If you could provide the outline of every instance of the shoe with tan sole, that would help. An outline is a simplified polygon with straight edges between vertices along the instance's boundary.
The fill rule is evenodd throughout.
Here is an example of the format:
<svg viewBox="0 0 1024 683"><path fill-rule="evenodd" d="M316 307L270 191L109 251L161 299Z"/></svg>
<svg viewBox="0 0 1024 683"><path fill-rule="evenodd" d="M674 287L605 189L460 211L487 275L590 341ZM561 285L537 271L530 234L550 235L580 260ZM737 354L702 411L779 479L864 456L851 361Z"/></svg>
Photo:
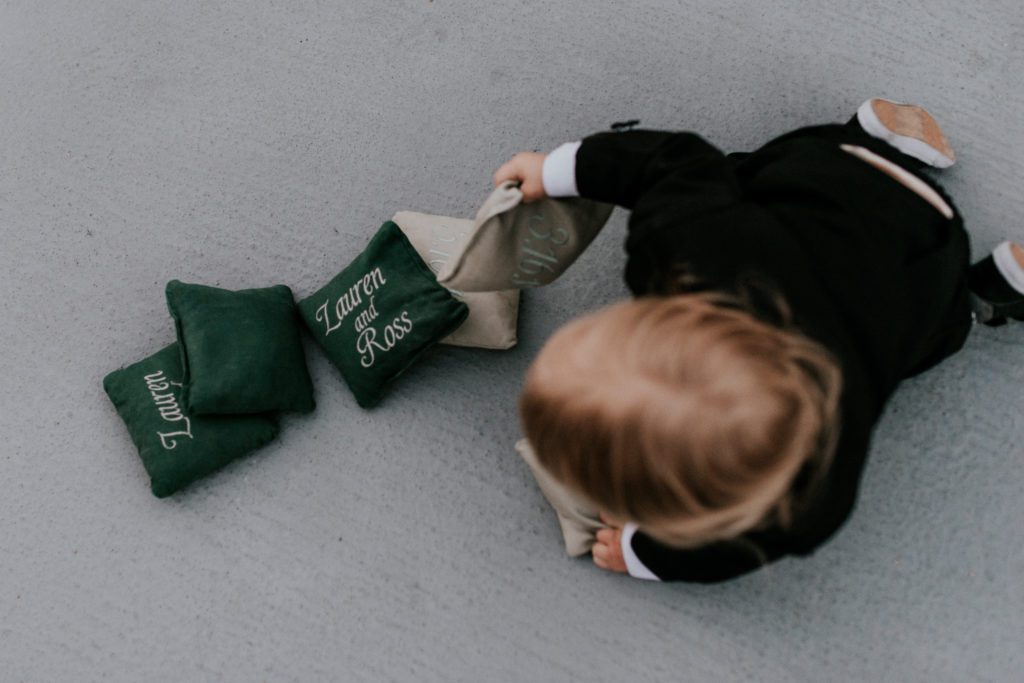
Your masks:
<svg viewBox="0 0 1024 683"><path fill-rule="evenodd" d="M894 102L879 98L874 98L862 103L857 112L858 121L863 129L871 136L882 140L903 153L935 168L947 168L955 163L955 154L937 122L926 110L919 106Z"/></svg>

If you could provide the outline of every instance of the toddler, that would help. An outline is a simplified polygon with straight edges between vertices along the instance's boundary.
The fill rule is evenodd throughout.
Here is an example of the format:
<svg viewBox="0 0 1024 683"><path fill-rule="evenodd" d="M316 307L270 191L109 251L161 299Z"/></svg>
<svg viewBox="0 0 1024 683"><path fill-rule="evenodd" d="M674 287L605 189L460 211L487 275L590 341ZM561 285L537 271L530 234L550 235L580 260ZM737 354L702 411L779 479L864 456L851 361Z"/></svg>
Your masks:
<svg viewBox="0 0 1024 683"><path fill-rule="evenodd" d="M540 466L562 486L600 508L605 527L596 533L591 556L599 567L645 579L714 582L746 573L785 555L807 555L829 538L850 515L874 424L899 381L931 367L962 347L973 321L993 325L1024 318L1024 249L1007 241L973 267L962 219L949 197L921 170L952 166L956 157L936 121L921 107L872 98L845 124L802 128L771 141L753 153L726 155L695 134L635 130L597 134L544 154L520 153L496 172L494 181L519 180L525 199L578 196L630 209L625 280L635 297L570 322L548 341L528 372L520 402L522 425Z"/></svg>

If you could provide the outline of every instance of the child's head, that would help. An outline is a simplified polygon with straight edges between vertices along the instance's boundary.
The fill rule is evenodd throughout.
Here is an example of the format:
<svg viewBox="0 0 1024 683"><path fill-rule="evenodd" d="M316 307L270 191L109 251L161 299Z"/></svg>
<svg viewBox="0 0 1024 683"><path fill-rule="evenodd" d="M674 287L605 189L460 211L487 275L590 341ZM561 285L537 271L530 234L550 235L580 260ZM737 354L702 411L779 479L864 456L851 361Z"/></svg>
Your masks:
<svg viewBox="0 0 1024 683"><path fill-rule="evenodd" d="M841 376L838 367L822 346L792 329L763 322L722 295L704 293L632 300L614 305L568 323L549 340L529 370L519 405L525 432L545 469L616 518L634 521L658 540L684 547L731 538L772 519L782 524L788 520L790 486L799 471L825 463L834 447Z"/></svg>

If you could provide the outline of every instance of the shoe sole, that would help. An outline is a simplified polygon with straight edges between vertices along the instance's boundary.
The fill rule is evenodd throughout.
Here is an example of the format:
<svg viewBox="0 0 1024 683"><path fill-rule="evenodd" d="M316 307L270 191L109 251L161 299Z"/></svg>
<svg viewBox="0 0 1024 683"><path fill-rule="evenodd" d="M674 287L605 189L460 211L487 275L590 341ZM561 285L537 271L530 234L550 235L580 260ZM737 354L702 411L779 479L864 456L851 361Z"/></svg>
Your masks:
<svg viewBox="0 0 1024 683"><path fill-rule="evenodd" d="M874 98L864 103L858 110L858 119L864 129L872 136L883 140L902 152L934 167L946 168L955 164L955 154L937 121L924 109L918 106L893 102L879 98Z"/></svg>
<svg viewBox="0 0 1024 683"><path fill-rule="evenodd" d="M1006 306L995 305L979 297L972 292L969 295L971 302L972 315L976 321L986 326L995 327L1006 325L1008 318L1018 321L1024 321L1024 306L1020 305Z"/></svg>

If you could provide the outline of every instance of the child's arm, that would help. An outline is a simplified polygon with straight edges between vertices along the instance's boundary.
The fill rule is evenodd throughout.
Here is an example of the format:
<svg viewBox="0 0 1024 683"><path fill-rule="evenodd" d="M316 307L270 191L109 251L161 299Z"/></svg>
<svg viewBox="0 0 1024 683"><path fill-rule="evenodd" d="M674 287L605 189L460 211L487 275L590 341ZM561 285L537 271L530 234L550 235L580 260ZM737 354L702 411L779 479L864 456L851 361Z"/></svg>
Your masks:
<svg viewBox="0 0 1024 683"><path fill-rule="evenodd" d="M657 193L671 199L681 218L688 214L699 214L736 201L740 192L731 164L720 151L695 134L639 130L624 132L598 133L579 142L562 145L550 154L522 153L516 155L495 173L495 185L507 180L519 180L526 200L531 201L546 196L579 196L632 209L639 198L647 193Z"/></svg>
<svg viewBox="0 0 1024 683"><path fill-rule="evenodd" d="M592 553L593 562L600 568L642 579L660 581L685 581L709 583L726 580L757 569L780 556L782 552L771 552L771 547L778 548L774 543L769 548L755 547L756 543L752 538L726 543L716 543L693 549L679 549L661 544L637 530L635 525L609 522L602 513L602 519L609 527L598 531ZM644 559L639 558L638 550L643 553Z"/></svg>
<svg viewBox="0 0 1024 683"><path fill-rule="evenodd" d="M734 203L742 194L730 163L722 152L695 134L640 130L624 132L609 132L596 134L584 139L575 155L575 179L580 196L632 209L641 196L665 196L671 201L675 210L681 212L680 218L709 211L714 207Z"/></svg>
<svg viewBox="0 0 1024 683"><path fill-rule="evenodd" d="M662 581L681 581L701 583L715 583L738 577L761 568L785 555L789 552L781 538L773 538L774 534L748 534L734 540L714 543L691 549L680 549L663 544L639 531L631 534L623 534L620 538L620 551L631 575L642 578L655 578Z"/></svg>

